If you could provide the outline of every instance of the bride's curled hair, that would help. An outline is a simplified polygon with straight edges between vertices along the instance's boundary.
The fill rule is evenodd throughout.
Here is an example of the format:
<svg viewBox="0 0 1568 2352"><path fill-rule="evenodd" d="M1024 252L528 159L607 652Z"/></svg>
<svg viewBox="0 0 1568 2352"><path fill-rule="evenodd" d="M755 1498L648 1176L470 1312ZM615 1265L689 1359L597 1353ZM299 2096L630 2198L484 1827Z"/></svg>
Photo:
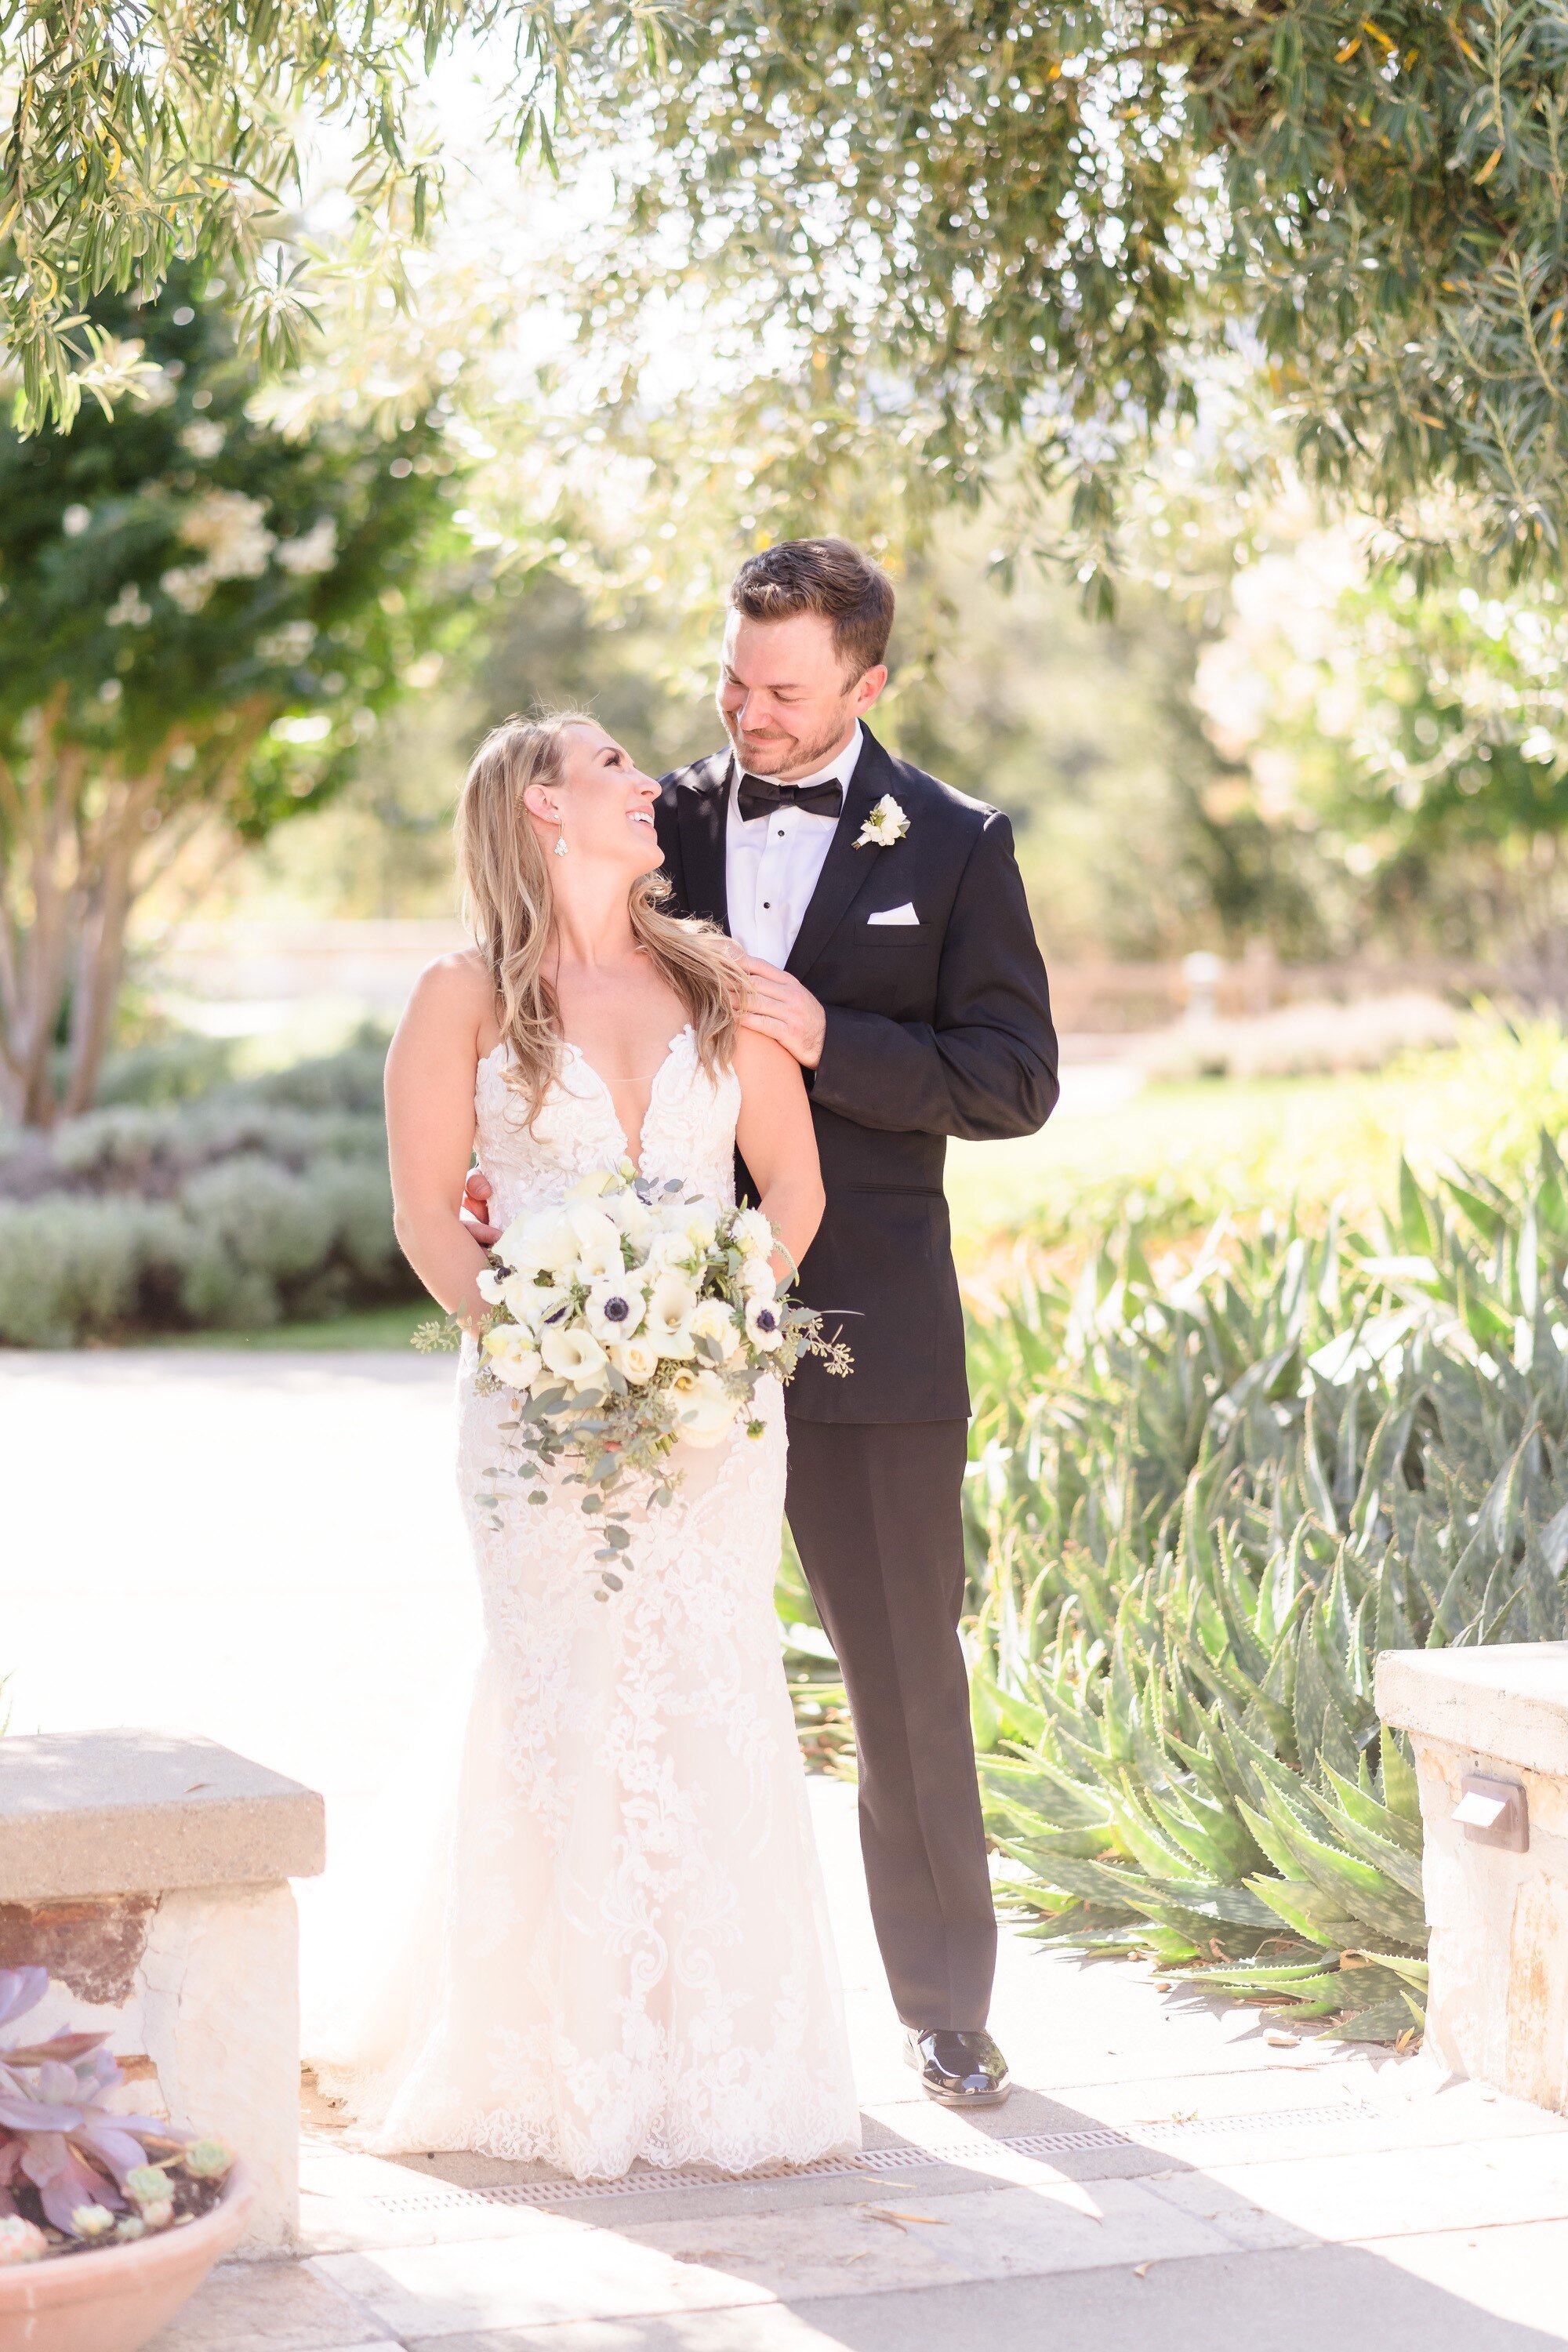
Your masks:
<svg viewBox="0 0 1568 2352"><path fill-rule="evenodd" d="M560 1012L545 970L554 913L550 862L523 799L531 784L564 789L567 730L598 723L585 713L567 710L525 719L513 715L493 729L478 749L468 772L456 818L458 862L468 922L490 974L503 1041L510 1045L506 1081L523 1100L531 1122L560 1065ZM714 925L663 912L669 883L656 870L636 877L628 891L628 912L636 940L688 1011L701 1066L715 1076L732 1060L743 979L738 950Z"/></svg>

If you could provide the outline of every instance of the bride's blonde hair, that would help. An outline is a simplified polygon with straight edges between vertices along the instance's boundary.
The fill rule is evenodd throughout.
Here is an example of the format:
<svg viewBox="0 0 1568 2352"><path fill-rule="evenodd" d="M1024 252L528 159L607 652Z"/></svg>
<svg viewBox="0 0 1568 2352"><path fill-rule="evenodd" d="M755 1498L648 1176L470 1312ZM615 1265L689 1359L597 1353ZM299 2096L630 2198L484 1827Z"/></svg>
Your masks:
<svg viewBox="0 0 1568 2352"><path fill-rule="evenodd" d="M525 804L524 794L535 783L563 791L567 730L598 723L585 713L563 710L527 719L510 716L489 732L473 757L461 794L456 821L458 860L467 919L489 972L504 1042L510 1045L506 1081L523 1099L531 1121L559 1066L561 1036L558 1004L543 969L555 919L551 865ZM701 1066L713 1076L732 1061L743 977L737 950L725 935L709 923L669 916L659 907L670 886L658 871L637 877L628 890L628 911L636 940L687 1009Z"/></svg>

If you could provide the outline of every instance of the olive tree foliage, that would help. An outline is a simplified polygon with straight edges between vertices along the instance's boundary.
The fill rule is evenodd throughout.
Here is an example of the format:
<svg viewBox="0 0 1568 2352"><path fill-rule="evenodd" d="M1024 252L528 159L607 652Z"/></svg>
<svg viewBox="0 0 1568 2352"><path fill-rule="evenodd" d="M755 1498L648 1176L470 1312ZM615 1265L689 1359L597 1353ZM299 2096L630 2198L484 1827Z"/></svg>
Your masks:
<svg viewBox="0 0 1568 2352"><path fill-rule="evenodd" d="M409 121L410 92L454 34L490 38L505 67L519 147L549 145L563 74L584 46L605 66L645 37L643 0L563 11L541 0L0 0L0 322L21 383L23 425L68 424L85 393L111 400L133 381L137 352L91 314L94 297L157 290L174 258L201 253L238 284L240 322L266 360L294 359L326 281L379 267L395 276L399 237L422 235L442 168ZM302 237L298 209L314 129L349 124L358 144L349 184L356 227L331 249Z"/></svg>
<svg viewBox="0 0 1568 2352"><path fill-rule="evenodd" d="M1521 572L1558 564L1568 514L1563 321L1568 304L1568 7L1489 0L1401 0L1371 10L1339 0L1164 0L1162 5L1036 6L1031 1L718 0L639 113L650 161L626 195L629 224L648 233L689 224L682 268L726 282L756 320L807 352L837 431L852 436L888 402L907 404L910 469L960 495L977 495L1006 444L1025 448L1042 479L1069 478L1086 533L1109 533L1119 461L1161 425L1198 412L1205 369L1251 357L1310 475L1398 526L1417 561L1440 561L1454 493L1479 514L1479 548Z"/></svg>
<svg viewBox="0 0 1568 2352"><path fill-rule="evenodd" d="M178 267L155 304L100 304L102 330L142 344L144 372L110 420L89 404L68 433L0 434L0 1115L38 1125L90 1106L121 982L127 920L138 897L215 818L247 840L330 797L363 757L383 708L427 673L433 644L461 622L455 589L467 543L447 519L456 474L440 394L386 420L323 422L296 437L268 420L253 363L237 354L222 280Z"/></svg>
<svg viewBox="0 0 1568 2352"><path fill-rule="evenodd" d="M292 165L290 108L308 87L320 110L357 111L366 129L358 195L367 220L433 200L440 159L413 148L406 103L422 65L459 34L486 43L492 94L511 103L519 142L621 173L623 215L584 289L584 323L603 336L661 279L701 287L705 320L743 320L763 337L802 465L870 447L923 495L979 497L999 458L1040 482L1071 481L1080 529L1109 551L1121 462L1163 424L1194 411L1215 355L1255 359L1305 461L1321 481L1368 502L1434 564L1450 526L1426 502L1458 493L1478 515L1476 548L1521 573L1557 565L1565 522L1563 439L1568 0L1219 0L1037 5L1026 0L710 0L689 10L651 0L562 9L537 0L162 0L80 11L44 0L0 0L0 36L28 61L3 165L17 260L5 292L35 408L66 407L103 355L68 360L63 318L83 288L150 274L197 224L256 255ZM250 271L252 316L287 320L294 249L269 286Z"/></svg>

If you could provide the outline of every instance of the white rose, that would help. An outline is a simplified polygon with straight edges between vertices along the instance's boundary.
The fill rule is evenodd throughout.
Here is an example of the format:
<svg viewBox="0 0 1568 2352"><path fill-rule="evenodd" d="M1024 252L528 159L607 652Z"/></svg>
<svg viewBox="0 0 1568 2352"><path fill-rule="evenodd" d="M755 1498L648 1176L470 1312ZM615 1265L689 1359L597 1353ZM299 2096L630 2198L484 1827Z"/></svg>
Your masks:
<svg viewBox="0 0 1568 2352"><path fill-rule="evenodd" d="M775 1245L775 1237L769 1220L755 1207L747 1207L737 1213L732 1225L732 1240L748 1258L767 1259Z"/></svg>
<svg viewBox="0 0 1568 2352"><path fill-rule="evenodd" d="M636 1279L624 1274L595 1283L590 1290L584 1307L584 1318L591 1331L604 1344L629 1339L642 1322L646 1303L643 1288Z"/></svg>
<svg viewBox="0 0 1568 2352"><path fill-rule="evenodd" d="M663 1356L683 1358L693 1352L689 1318L698 1305L698 1296L691 1285L673 1271L667 1270L658 1275L648 1294L645 1330Z"/></svg>
<svg viewBox="0 0 1568 2352"><path fill-rule="evenodd" d="M748 1257L742 1265L738 1277L740 1286L748 1299L773 1300L777 1295L777 1283L767 1257Z"/></svg>
<svg viewBox="0 0 1568 2352"><path fill-rule="evenodd" d="M580 1328L546 1328L540 1339L540 1353L545 1366L578 1391L599 1381L607 1361L606 1353L591 1333Z"/></svg>
<svg viewBox="0 0 1568 2352"><path fill-rule="evenodd" d="M741 1343L741 1328L732 1309L721 1299L710 1298L702 1301L689 1318L689 1328L694 1339L706 1339L717 1344L721 1352L721 1360L728 1361L737 1351Z"/></svg>
<svg viewBox="0 0 1568 2352"><path fill-rule="evenodd" d="M541 1357L529 1334L515 1324L497 1326L485 1335L482 1345L487 1367L504 1384L520 1389L529 1387L541 1368Z"/></svg>
<svg viewBox="0 0 1568 2352"><path fill-rule="evenodd" d="M611 1362L632 1385L640 1386L651 1380L658 1366L660 1353L651 1339L645 1335L624 1341L612 1343L608 1351Z"/></svg>
<svg viewBox="0 0 1568 2352"><path fill-rule="evenodd" d="M781 1316L775 1302L771 1298L754 1297L748 1299L745 1311L747 1334L754 1346L765 1352L770 1352L781 1344L783 1334Z"/></svg>
<svg viewBox="0 0 1568 2352"><path fill-rule="evenodd" d="M514 1220L502 1234L495 1251L506 1265L520 1273L534 1274L543 1270L558 1276L569 1272L576 1259L578 1237L565 1216L555 1209L531 1213Z"/></svg>
<svg viewBox="0 0 1568 2352"><path fill-rule="evenodd" d="M678 1403L679 1434L686 1443L701 1449L720 1444L735 1421L737 1404L713 1370L680 1370L671 1380L670 1390Z"/></svg>

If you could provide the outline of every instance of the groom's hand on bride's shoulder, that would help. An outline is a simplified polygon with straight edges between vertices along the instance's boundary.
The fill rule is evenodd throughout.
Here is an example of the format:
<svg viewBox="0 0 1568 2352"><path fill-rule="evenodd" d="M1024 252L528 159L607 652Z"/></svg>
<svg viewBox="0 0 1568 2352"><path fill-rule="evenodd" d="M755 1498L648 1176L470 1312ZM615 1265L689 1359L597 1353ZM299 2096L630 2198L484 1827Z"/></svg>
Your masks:
<svg viewBox="0 0 1568 2352"><path fill-rule="evenodd" d="M499 1239L500 1229L487 1222L491 1188L489 1181L476 1168L468 1172L460 1208L460 1217L476 1241L487 1248Z"/></svg>
<svg viewBox="0 0 1568 2352"><path fill-rule="evenodd" d="M748 984L746 999L741 1013L741 1025L769 1036L784 1046L804 1067L815 1069L820 1062L826 1036L826 1013L823 1004L793 975L758 958L747 956L742 959Z"/></svg>

